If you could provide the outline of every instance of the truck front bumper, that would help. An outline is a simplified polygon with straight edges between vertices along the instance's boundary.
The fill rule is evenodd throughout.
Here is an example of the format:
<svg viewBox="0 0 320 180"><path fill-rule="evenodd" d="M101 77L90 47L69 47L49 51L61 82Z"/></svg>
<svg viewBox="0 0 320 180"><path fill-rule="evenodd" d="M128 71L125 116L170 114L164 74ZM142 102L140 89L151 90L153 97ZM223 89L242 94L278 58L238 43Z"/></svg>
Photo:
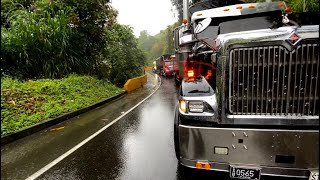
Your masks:
<svg viewBox="0 0 320 180"><path fill-rule="evenodd" d="M290 130L268 129L250 129L228 128L222 128L200 127L183 125L179 125L179 143L181 164L189 167L196 168L196 162L206 162L210 164L211 170L224 171L229 172L230 165L241 166L251 166L261 168L261 175L296 177L306 178L310 176L310 171L319 169L319 130ZM215 147L228 149L226 154L219 154L215 153Z"/></svg>

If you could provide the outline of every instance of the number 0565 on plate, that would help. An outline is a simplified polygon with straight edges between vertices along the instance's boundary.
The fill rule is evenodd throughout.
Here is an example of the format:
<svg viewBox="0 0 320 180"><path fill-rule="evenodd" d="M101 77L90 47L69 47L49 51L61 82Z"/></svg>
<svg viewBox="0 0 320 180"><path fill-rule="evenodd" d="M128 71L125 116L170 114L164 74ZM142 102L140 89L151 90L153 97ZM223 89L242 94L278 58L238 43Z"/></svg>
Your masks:
<svg viewBox="0 0 320 180"><path fill-rule="evenodd" d="M256 167L237 166L236 166L230 166L230 177L233 178L244 179L255 180L259 180L260 178L261 171L260 168Z"/></svg>

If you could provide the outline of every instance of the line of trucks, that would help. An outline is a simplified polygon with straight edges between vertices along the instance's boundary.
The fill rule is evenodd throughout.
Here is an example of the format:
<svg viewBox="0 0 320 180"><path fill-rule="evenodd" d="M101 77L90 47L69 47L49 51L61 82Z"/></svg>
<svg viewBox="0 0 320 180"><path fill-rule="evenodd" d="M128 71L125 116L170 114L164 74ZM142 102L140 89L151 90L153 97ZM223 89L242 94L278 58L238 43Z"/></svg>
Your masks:
<svg viewBox="0 0 320 180"><path fill-rule="evenodd" d="M227 172L231 178L259 180L263 176L277 176L303 178L311 180L318 180L319 172L319 75L319 34L318 13L312 15L301 13L297 16L291 13L291 8L281 1L275 2L247 3L234 0L208 0L189 5L189 0L183 0L183 24L174 30L175 64L166 66L169 55L163 57L164 66L160 68L155 62L156 70L163 75L174 75L176 82L179 87L179 99L175 110L174 123L174 142L176 156L180 165L192 168Z"/></svg>
<svg viewBox="0 0 320 180"><path fill-rule="evenodd" d="M169 76L173 76L178 70L177 63L175 57L175 55L169 54L164 54L157 58L153 63L153 72L165 77L166 78Z"/></svg>

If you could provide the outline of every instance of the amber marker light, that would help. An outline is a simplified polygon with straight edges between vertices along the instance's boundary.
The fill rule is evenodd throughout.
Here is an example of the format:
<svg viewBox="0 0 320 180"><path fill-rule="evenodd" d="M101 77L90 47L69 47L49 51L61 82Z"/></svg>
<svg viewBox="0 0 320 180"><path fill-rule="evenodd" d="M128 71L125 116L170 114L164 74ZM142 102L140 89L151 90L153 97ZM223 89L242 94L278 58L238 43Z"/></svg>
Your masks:
<svg viewBox="0 0 320 180"><path fill-rule="evenodd" d="M183 24L187 24L188 22L188 20L187 19L183 19Z"/></svg>
<svg viewBox="0 0 320 180"><path fill-rule="evenodd" d="M278 7L284 7L286 5L284 3L280 3L279 2Z"/></svg>
<svg viewBox="0 0 320 180"><path fill-rule="evenodd" d="M249 6L249 8L256 8L254 7L256 6L253 5Z"/></svg>
<svg viewBox="0 0 320 180"><path fill-rule="evenodd" d="M224 11L229 11L228 7L227 9L224 9Z"/></svg>
<svg viewBox="0 0 320 180"><path fill-rule="evenodd" d="M237 6L236 9L242 9L242 6Z"/></svg>
<svg viewBox="0 0 320 180"><path fill-rule="evenodd" d="M206 163L205 165L204 163L204 167L206 170L210 170L211 169L211 165L209 163Z"/></svg>
<svg viewBox="0 0 320 180"><path fill-rule="evenodd" d="M202 16L202 13L198 13L200 14L197 14L197 16Z"/></svg>
<svg viewBox="0 0 320 180"><path fill-rule="evenodd" d="M202 169L202 163L198 162L196 162L196 168L198 169Z"/></svg>

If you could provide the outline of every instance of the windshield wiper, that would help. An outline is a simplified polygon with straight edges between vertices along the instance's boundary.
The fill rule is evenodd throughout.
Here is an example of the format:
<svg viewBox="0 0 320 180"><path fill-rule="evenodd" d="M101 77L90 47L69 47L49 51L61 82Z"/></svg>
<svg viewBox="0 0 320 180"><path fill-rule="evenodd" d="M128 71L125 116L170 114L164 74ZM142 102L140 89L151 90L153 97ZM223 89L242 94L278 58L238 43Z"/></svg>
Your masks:
<svg viewBox="0 0 320 180"><path fill-rule="evenodd" d="M190 93L209 93L210 92L210 88L208 91L204 91L194 90L187 92Z"/></svg>

